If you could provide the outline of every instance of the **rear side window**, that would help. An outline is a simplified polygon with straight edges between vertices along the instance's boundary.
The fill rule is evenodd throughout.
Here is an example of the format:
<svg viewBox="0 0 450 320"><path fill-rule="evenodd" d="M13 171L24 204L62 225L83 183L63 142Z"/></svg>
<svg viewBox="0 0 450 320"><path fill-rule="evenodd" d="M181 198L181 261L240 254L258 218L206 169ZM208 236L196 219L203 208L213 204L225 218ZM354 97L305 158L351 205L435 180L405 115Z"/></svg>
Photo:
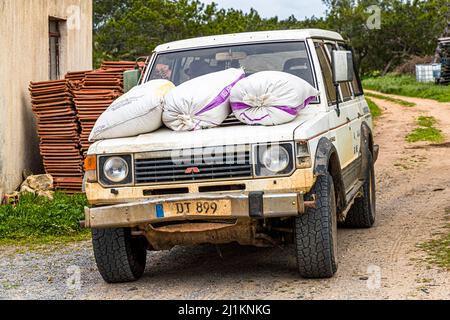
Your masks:
<svg viewBox="0 0 450 320"><path fill-rule="evenodd" d="M360 96L364 94L363 91L357 65L356 66L356 61L354 61L354 78L352 84L355 96Z"/></svg>
<svg viewBox="0 0 450 320"><path fill-rule="evenodd" d="M323 42L315 42L315 47L320 64L322 72L326 90L327 97L329 105L336 104L336 90L333 82L331 64L328 58L325 47Z"/></svg>

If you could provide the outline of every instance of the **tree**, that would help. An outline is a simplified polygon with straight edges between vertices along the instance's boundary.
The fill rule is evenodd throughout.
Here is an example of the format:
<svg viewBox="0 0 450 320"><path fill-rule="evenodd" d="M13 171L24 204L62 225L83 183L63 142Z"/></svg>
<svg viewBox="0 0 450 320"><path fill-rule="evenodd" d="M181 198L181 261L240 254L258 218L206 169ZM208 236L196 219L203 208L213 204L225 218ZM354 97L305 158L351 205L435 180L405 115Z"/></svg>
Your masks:
<svg viewBox="0 0 450 320"><path fill-rule="evenodd" d="M447 0L323 0L327 7L326 18L312 17L299 22L294 15L281 21L278 17L262 18L254 8L246 13L240 10L219 8L215 3L207 5L197 0L94 0L94 42L96 64L105 59L123 59L132 60L144 55L149 55L157 45L165 42L200 36L251 31L302 28L320 28L338 31L349 40L356 53L356 59L365 74L378 70L384 73L388 73L410 56L415 55L420 56L433 54L437 38L445 27L447 21L443 18L449 11ZM369 29L366 23L371 14L367 9L373 5L377 5L381 11L381 29Z"/></svg>
<svg viewBox="0 0 450 320"><path fill-rule="evenodd" d="M396 66L413 55L422 56L432 54L439 34L443 29L446 21L442 18L448 10L448 0L432 0L422 1L383 0L371 1L363 0L359 1L345 0L327 0L323 2L328 6L327 20L329 28L339 32L349 39L357 54L357 58L364 73L379 70L384 74L392 70ZM366 23L370 14L365 11L372 5L377 5L381 10L381 28L372 30L367 27Z"/></svg>

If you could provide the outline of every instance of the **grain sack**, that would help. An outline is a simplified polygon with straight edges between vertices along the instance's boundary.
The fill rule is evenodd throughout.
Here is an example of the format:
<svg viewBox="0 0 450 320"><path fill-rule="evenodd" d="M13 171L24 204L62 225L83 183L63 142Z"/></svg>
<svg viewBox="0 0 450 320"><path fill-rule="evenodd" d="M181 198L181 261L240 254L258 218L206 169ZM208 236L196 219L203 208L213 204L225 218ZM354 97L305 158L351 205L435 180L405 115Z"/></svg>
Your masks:
<svg viewBox="0 0 450 320"><path fill-rule="evenodd" d="M299 112L318 96L319 92L307 82L300 78L288 73L273 71L266 71L257 73L242 80L232 90L230 99L232 109L237 119L246 124L253 125L261 125L270 126L284 124L292 121L298 116Z"/></svg>
<svg viewBox="0 0 450 320"><path fill-rule="evenodd" d="M231 113L229 98L232 87L239 81L245 77L245 72L241 69L232 69L209 74L194 79L184 83L169 92L165 99L165 106L163 116L163 121L166 126L175 131L190 131L219 126Z"/></svg>
<svg viewBox="0 0 450 320"><path fill-rule="evenodd" d="M156 130L162 126L162 116L164 100L164 96L176 86L168 80L153 80L134 88L113 102L109 108L99 117L89 138L91 142L98 140L136 136L140 134L148 133Z"/></svg>

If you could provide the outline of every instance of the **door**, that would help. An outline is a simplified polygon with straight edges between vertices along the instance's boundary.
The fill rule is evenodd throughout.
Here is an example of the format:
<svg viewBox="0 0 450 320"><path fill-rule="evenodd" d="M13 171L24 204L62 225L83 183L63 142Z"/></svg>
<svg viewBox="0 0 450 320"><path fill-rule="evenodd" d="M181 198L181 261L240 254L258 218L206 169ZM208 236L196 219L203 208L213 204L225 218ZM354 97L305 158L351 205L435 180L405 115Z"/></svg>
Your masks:
<svg viewBox="0 0 450 320"><path fill-rule="evenodd" d="M338 46L335 42L318 40L314 42L316 50L321 67L324 80L328 103L329 139L332 141L338 152L343 175L345 188L350 190L357 178L357 166L360 156L360 146L361 124L360 99L357 98L351 82L341 83L337 89L333 82L331 59L331 54L332 50L337 50ZM340 114L338 114L337 107L337 100L339 98Z"/></svg>

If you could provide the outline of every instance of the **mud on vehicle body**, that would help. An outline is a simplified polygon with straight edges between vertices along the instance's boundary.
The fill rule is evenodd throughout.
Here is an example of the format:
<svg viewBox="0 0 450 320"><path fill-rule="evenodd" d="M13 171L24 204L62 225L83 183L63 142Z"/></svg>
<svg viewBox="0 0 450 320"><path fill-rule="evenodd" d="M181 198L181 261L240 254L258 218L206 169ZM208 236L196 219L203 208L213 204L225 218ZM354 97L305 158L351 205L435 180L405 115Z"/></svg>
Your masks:
<svg viewBox="0 0 450 320"><path fill-rule="evenodd" d="M169 249L177 245L237 243L244 245L266 246L283 243L294 244L300 276L311 278L333 277L338 267L337 225L362 228L371 227L375 221L375 193L374 164L379 153L372 136L372 119L351 54L341 36L333 32L312 29L248 33L186 40L163 45L157 48L149 60L141 82L157 78L168 78L177 85L188 80L190 63L200 60L209 63L208 73L232 67L243 67L247 74L268 70L289 72L302 78L322 92L294 122L274 127L246 126L231 117L220 127L192 132L174 132L164 128L150 134L130 138L99 141L90 148L87 160L84 188L91 205L86 211L85 226L93 230L94 252L100 272L107 283L139 280L144 271L147 251Z"/></svg>

